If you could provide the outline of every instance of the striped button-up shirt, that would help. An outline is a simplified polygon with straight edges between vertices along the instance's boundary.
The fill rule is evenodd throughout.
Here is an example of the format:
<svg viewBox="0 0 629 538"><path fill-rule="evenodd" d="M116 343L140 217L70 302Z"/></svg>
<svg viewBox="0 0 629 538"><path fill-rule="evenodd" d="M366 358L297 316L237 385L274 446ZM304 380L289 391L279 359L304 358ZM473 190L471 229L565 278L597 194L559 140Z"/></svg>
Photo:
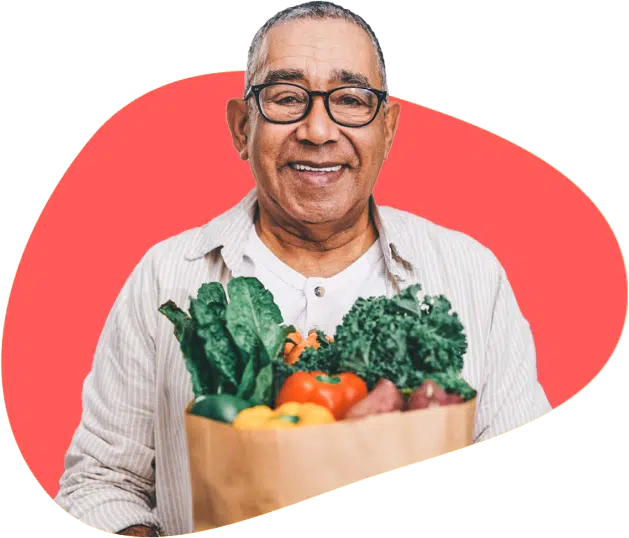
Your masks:
<svg viewBox="0 0 629 538"><path fill-rule="evenodd" d="M255 188L236 206L204 225L163 241L149 250L132 272L111 309L96 349L92 368L83 386L83 415L66 456L65 467L56 501L74 516L92 526L114 533L137 523L152 526L169 535L192 532L191 492L183 411L193 396L191 381L170 322L156 310L169 299L186 308L203 282L220 281L225 285L230 279L243 274L243 251L254 217L257 202ZM465 327L468 343L462 375L478 392L475 439L481 441L526 423L551 409L537 377L535 349L530 327L520 310L501 264L487 248L463 233L446 229L416 215L371 204L387 268L386 287L389 297L412 283L420 283L425 294L443 294L449 299Z"/></svg>

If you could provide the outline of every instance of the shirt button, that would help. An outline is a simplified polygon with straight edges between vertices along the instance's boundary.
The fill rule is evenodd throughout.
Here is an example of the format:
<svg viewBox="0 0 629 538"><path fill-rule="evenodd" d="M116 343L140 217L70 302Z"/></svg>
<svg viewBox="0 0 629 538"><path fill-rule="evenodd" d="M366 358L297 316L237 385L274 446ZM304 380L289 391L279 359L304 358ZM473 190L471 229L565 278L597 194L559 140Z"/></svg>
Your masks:
<svg viewBox="0 0 629 538"><path fill-rule="evenodd" d="M321 286L317 286L316 288L315 286L314 292L317 297L323 297L325 294L325 289L322 287Z"/></svg>

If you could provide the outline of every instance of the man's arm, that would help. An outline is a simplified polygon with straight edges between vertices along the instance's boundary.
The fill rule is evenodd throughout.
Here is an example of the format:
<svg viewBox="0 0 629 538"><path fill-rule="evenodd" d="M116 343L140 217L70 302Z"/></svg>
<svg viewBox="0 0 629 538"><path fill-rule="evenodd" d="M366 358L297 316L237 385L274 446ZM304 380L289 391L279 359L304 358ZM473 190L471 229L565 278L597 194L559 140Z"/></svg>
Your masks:
<svg viewBox="0 0 629 538"><path fill-rule="evenodd" d="M153 512L155 487L153 410L155 405L155 351L152 336L156 322L153 314L155 297L154 286L141 262L126 282L108 317L96 349L92 369L83 385L83 414L65 459L65 471L60 481L60 490L55 500L72 515L90 525L109 532L116 533L135 525L142 525L159 529L159 523Z"/></svg>
<svg viewBox="0 0 629 538"><path fill-rule="evenodd" d="M129 527L117 532L120 536L138 536L141 538L159 538L159 535L156 530L150 527L146 527L143 525L134 525L133 527Z"/></svg>
<svg viewBox="0 0 629 538"><path fill-rule="evenodd" d="M481 441L515 428L535 419L549 411L551 407L537 377L536 353L530 325L521 313L511 286L503 269L501 267L499 283L494 305L486 349L486 356L488 373L485 385L479 389L479 396L475 440Z"/></svg>

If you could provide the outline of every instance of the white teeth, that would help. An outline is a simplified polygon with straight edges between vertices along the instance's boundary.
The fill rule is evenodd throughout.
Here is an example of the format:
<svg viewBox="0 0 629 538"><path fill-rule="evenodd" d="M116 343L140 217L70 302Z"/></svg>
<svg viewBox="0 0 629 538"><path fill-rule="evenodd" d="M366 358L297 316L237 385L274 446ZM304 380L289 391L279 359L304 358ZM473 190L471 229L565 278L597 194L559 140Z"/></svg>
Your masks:
<svg viewBox="0 0 629 538"><path fill-rule="evenodd" d="M291 167L299 171L305 171L328 172L334 172L339 171L342 167L342 165L338 165L333 167L313 167L297 163L291 163Z"/></svg>

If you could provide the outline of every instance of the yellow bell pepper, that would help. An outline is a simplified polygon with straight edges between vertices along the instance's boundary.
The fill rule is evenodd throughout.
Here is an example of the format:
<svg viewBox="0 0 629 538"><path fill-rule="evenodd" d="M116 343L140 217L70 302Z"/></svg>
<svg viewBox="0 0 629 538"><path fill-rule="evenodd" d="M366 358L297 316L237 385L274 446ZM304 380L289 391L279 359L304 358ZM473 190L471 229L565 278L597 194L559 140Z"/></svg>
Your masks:
<svg viewBox="0 0 629 538"><path fill-rule="evenodd" d="M311 425L327 424L335 421L333 414L325 407L311 403L286 402L274 410L266 406L256 406L242 410L236 417L232 423L234 427L241 430L286 429Z"/></svg>

